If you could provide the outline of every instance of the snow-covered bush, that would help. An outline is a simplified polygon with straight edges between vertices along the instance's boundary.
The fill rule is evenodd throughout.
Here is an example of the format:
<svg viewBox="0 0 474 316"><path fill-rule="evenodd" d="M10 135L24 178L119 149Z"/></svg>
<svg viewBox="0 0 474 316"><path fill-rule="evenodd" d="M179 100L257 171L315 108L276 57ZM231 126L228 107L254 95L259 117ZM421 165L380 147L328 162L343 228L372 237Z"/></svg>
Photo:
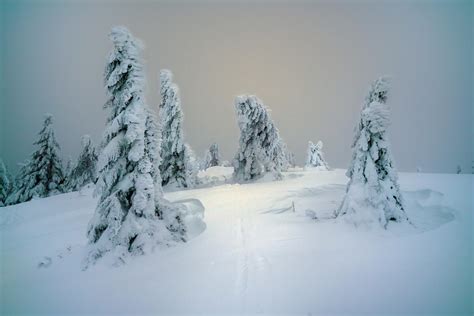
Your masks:
<svg viewBox="0 0 474 316"><path fill-rule="evenodd" d="M256 96L250 95L242 95L235 98L235 109L237 114L240 133L239 148L234 160L234 177L239 181L246 181L255 179L260 177L267 171L273 172L276 178L280 178L282 169L284 166L285 156L280 135L271 118L266 107Z"/></svg>
<svg viewBox="0 0 474 316"><path fill-rule="evenodd" d="M45 117L42 129L39 133L39 139L34 143L38 149L32 154L31 159L24 164L21 168L18 176L15 182L15 190L7 199L7 204L13 204L25 202L37 197L45 197L60 193L65 192L64 183L64 179L62 163L60 156L60 148L55 138L52 115L48 114Z"/></svg>
<svg viewBox="0 0 474 316"><path fill-rule="evenodd" d="M389 108L386 104L388 92L388 82L386 78L380 78L373 83L362 110L360 120L352 148L353 150L352 162L346 174L350 178L342 204L336 212L336 216L343 216L356 225L369 225L374 222L386 227L389 221L401 221L407 219L404 209L401 195L387 135L387 129L390 122Z"/></svg>
<svg viewBox="0 0 474 316"><path fill-rule="evenodd" d="M211 167L218 166L221 164L221 159L219 151L219 148L217 143L213 143L205 153L204 158L203 165L203 169L206 169Z"/></svg>
<svg viewBox="0 0 474 316"><path fill-rule="evenodd" d="M324 158L324 155L322 151L323 145L322 141L318 141L317 144L312 143L314 142L308 141L307 159L305 167L307 168L311 168L318 167L329 171L329 167L327 163Z"/></svg>
<svg viewBox="0 0 474 316"><path fill-rule="evenodd" d="M109 57L105 72L105 86L109 97L104 107L110 111L97 164L98 177L95 194L100 197L94 215L89 224L87 232L90 247L85 262L85 267L108 252L113 251L120 263L129 254L144 254L158 243L167 243L185 239L185 230L181 222L178 207L164 200L161 192L159 171L156 167L159 162L157 129L144 98L144 74L140 55L141 45L125 27L114 27L110 35L114 48Z"/></svg>
<svg viewBox="0 0 474 316"><path fill-rule="evenodd" d="M13 185L11 177L2 159L0 159L0 207L5 205L7 199L11 192L13 188Z"/></svg>
<svg viewBox="0 0 474 316"><path fill-rule="evenodd" d="M78 190L90 183L94 183L97 177L96 172L97 155L89 135L84 135L82 139L82 149L77 161L77 162L69 174L68 185L69 190Z"/></svg>
<svg viewBox="0 0 474 316"><path fill-rule="evenodd" d="M160 79L161 83L160 92L161 96L160 111L161 148L160 153L162 161L161 160L160 168L163 185L173 184L178 187L192 187L196 180L196 172L192 171L198 167L193 165L190 171L188 167L192 166L189 163L190 157L186 153L182 126L183 122L183 116L178 86L172 82L172 75L171 71L163 69L160 73ZM195 178L187 178L191 176Z"/></svg>

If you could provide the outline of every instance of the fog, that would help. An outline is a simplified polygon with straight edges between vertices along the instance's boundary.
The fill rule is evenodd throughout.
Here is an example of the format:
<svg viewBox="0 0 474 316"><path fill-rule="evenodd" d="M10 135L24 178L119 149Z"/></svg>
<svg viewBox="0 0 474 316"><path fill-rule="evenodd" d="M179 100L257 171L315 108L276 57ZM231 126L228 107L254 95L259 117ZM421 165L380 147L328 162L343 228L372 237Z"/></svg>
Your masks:
<svg viewBox="0 0 474 316"><path fill-rule="evenodd" d="M56 132L64 157L76 158L80 149L80 137L89 133L97 144L105 124L103 70L111 44L107 36L113 25L125 25L145 44L144 55L147 77L147 101L155 110L159 102L158 69L170 68L180 89L184 114L185 138L199 156L213 142L219 143L224 159L231 160L236 151L239 135L233 105L234 96L244 93L257 94L271 110L271 114L282 136L296 156L298 164L303 164L308 140L323 140L327 160L332 167L346 168L349 163L354 129L365 94L371 81L382 75L391 75L393 87L389 102L392 109L391 141L398 170L413 171L418 167L427 172L454 172L459 164L465 172L472 172L473 138L473 8L470 2L443 1L331 2L238 1L177 2L47 1L43 2L5 1L1 3L0 156L14 172L18 163L29 157L45 112L54 114Z"/></svg>

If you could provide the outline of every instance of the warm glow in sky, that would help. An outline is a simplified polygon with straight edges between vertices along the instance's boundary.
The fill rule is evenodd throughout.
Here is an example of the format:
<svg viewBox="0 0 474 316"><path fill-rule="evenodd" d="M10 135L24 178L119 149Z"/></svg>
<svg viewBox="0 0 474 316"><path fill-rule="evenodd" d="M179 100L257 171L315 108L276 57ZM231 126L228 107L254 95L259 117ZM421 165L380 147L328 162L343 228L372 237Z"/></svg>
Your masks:
<svg viewBox="0 0 474 316"><path fill-rule="evenodd" d="M30 155L45 112L53 113L59 142L65 157L78 155L81 135L89 133L97 144L104 127L105 113L102 108L105 98L102 77L106 57L111 47L107 35L112 25L125 25L145 43L144 55L148 80L147 101L155 108L158 103L158 72L160 68L170 68L180 88L185 119L185 137L199 156L214 141L219 143L225 159L230 160L236 151L239 136L233 106L233 97L242 93L257 94L271 110L281 134L302 165L308 140L323 140L327 159L332 167L347 167L351 156L350 145L364 95L371 81L381 75L387 74L393 77L391 140L396 161L400 171L411 171L419 167L428 172L455 172L457 164L470 173L474 146L472 125L473 57L472 2L444 1L388 1L284 2L260 1L256 3L232 1L219 2L81 1L6 1L0 9L1 31L0 155L11 169Z"/></svg>

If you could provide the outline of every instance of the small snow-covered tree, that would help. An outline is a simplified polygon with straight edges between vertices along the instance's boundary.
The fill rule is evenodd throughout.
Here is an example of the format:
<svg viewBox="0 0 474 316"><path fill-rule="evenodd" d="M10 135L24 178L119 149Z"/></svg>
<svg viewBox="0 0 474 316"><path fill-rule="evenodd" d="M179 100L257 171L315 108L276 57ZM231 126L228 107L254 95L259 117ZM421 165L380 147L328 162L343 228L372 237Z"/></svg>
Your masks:
<svg viewBox="0 0 474 316"><path fill-rule="evenodd" d="M0 159L0 207L6 205L6 201L12 190L13 186L12 180L10 175L2 159Z"/></svg>
<svg viewBox="0 0 474 316"><path fill-rule="evenodd" d="M296 159L294 153L287 148L285 155L286 155L286 159L288 163L289 167L295 167L296 165Z"/></svg>
<svg viewBox="0 0 474 316"><path fill-rule="evenodd" d="M266 171L272 171L271 167L272 168L276 167L277 169L278 170L283 171L287 171L290 166L288 159L287 154L288 149L286 143L285 144L281 138L280 139L274 147L272 151L271 158L272 164L268 164L266 168Z"/></svg>
<svg viewBox="0 0 474 316"><path fill-rule="evenodd" d="M217 143L213 143L205 153L204 162L203 168L206 169L211 167L218 166L221 164L221 159L219 151L219 148Z"/></svg>
<svg viewBox="0 0 474 316"><path fill-rule="evenodd" d="M144 74L140 55L141 51L140 41L135 40L125 27L114 27L110 35L114 48L110 54L105 71L105 83L108 99L104 107L109 110L106 129L103 135L102 149L97 162L98 178L95 192L99 199L94 215L89 224L87 232L90 248L85 264L93 262L107 252L114 251L118 259L123 261L127 254L144 254L158 242L184 239L184 232L178 227L171 227L166 225L172 222L170 218L179 218L179 214L171 213L172 206L166 203L160 204L161 198L160 188L156 183L159 179L159 172L156 166L159 162L157 150L158 139L154 139L157 131L152 129L154 125L144 98Z"/></svg>
<svg viewBox="0 0 474 316"><path fill-rule="evenodd" d="M32 155L30 160L22 166L15 184L15 191L11 194L7 200L7 204L14 204L28 201L35 197L45 197L64 192L64 177L62 163L60 157L60 148L56 140L53 127L53 119L51 114L46 114L44 121L43 126L39 133L39 139L33 144L37 146L37 150Z"/></svg>
<svg viewBox="0 0 474 316"><path fill-rule="evenodd" d="M73 167L72 158L69 156L66 161L66 164L63 170L64 182L64 188L67 192L73 189L70 186L70 180L71 174Z"/></svg>
<svg viewBox="0 0 474 316"><path fill-rule="evenodd" d="M171 71L165 69L160 71L160 80L161 84L160 93L161 97L160 112L161 148L160 152L161 158L160 171L163 185L173 184L179 187L190 187L195 179L188 179L187 176L193 176L193 170L186 170L189 165L189 157L186 156L186 152L184 140L184 134L182 128L183 120L183 116L178 86L172 82L172 75Z"/></svg>
<svg viewBox="0 0 474 316"><path fill-rule="evenodd" d="M318 141L317 144L312 143L314 142L309 141L308 146L307 156L306 167L308 168L317 167L321 167L324 169L328 170L329 168L328 164L327 163L324 158L324 155L322 151L323 145L322 141Z"/></svg>
<svg viewBox="0 0 474 316"><path fill-rule="evenodd" d="M78 190L87 185L96 181L96 165L98 157L97 156L94 145L93 145L89 135L84 135L82 138L82 149L77 161L74 167L71 171L69 175L69 179L68 186L71 190Z"/></svg>
<svg viewBox="0 0 474 316"><path fill-rule="evenodd" d="M197 158L195 154L190 145L186 143L185 146L185 150L184 155L185 159L186 183L186 187L193 187L197 185L198 185L198 179L197 175L199 170L199 163Z"/></svg>
<svg viewBox="0 0 474 316"><path fill-rule="evenodd" d="M250 95L242 95L235 98L235 108L237 115L240 132L239 148L234 160L234 176L237 180L246 181L255 179L263 175L267 171L272 171L277 178L281 177L282 165L281 157L283 156L280 135L271 118L266 107L256 96Z"/></svg>
<svg viewBox="0 0 474 316"><path fill-rule="evenodd" d="M387 135L387 129L390 122L389 108L386 104L388 93L388 79L380 78L373 83L361 113L361 116L353 146L353 160L347 172L349 180L343 202L336 212L336 216L344 216L357 225L362 224L379 223L385 228L389 221L401 221L407 219L404 209L396 172Z"/></svg>

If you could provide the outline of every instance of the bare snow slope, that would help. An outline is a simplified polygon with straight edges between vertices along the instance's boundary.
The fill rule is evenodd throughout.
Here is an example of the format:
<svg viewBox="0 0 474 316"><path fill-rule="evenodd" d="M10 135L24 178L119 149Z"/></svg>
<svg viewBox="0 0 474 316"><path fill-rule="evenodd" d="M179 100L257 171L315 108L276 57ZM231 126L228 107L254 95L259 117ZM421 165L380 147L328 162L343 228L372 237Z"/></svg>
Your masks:
<svg viewBox="0 0 474 316"><path fill-rule="evenodd" d="M472 313L473 291L473 216L473 175L400 174L400 182L406 200L407 210L413 224L390 224L388 230L355 228L344 222L331 219L332 212L341 201L347 180L343 170L328 171L304 171L296 169L285 174L285 180L238 185L228 184L208 188L167 193L169 200L197 198L205 205L206 230L185 244L156 251L152 254L131 260L125 266L113 267L105 259L86 271L81 271L81 262L84 250L86 226L94 211L95 201L90 194L71 193L0 209L1 253L0 296L1 314L77 314L212 313L345 313Z"/></svg>

